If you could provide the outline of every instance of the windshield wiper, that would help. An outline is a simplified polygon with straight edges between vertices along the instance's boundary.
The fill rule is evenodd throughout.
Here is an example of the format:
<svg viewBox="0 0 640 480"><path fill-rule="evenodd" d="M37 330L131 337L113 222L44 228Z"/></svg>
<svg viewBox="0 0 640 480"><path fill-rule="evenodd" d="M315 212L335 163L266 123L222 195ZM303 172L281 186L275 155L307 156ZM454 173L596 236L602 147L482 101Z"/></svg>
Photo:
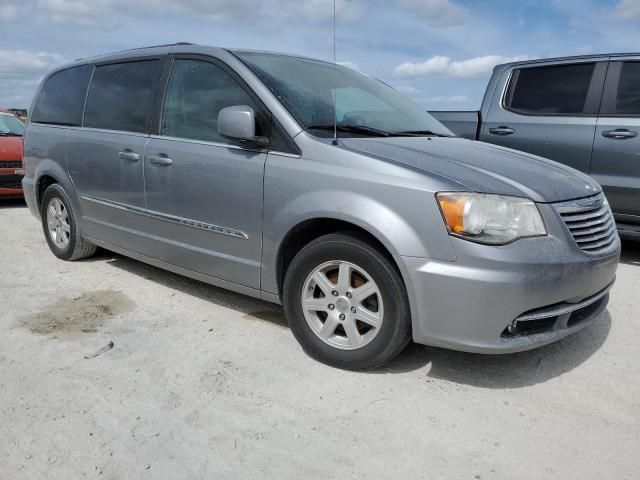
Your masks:
<svg viewBox="0 0 640 480"><path fill-rule="evenodd" d="M22 135L17 133L11 132L0 132L0 136L12 136L21 137Z"/></svg>
<svg viewBox="0 0 640 480"><path fill-rule="evenodd" d="M383 137L387 137L391 135L390 133L382 130L377 129L372 127L355 125L312 125L307 127L307 129L314 129L331 131L335 128L337 132L356 133Z"/></svg>
<svg viewBox="0 0 640 480"><path fill-rule="evenodd" d="M452 136L434 132L429 130L409 130L407 131L392 132L394 135L398 135L419 136L428 136L445 137L449 138Z"/></svg>

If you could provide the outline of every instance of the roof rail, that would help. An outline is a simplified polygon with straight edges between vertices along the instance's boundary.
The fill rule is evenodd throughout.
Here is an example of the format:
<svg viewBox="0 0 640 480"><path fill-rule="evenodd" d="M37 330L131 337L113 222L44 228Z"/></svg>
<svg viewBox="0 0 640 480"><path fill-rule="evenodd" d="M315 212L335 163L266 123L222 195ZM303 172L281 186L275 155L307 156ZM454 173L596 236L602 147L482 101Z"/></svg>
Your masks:
<svg viewBox="0 0 640 480"><path fill-rule="evenodd" d="M185 45L193 45L193 43L187 42L174 42L176 43L172 43L141 47L124 50L122 51L128 51L145 49L156 48Z"/></svg>
<svg viewBox="0 0 640 480"><path fill-rule="evenodd" d="M139 47L112 52L105 55L108 55L127 52L147 49L167 47L177 46L190 45L194 45L193 43L187 42L176 42L174 43L163 44L141 47ZM82 57L84 58L79 58L74 61L84 60L86 58L95 58L93 57Z"/></svg>

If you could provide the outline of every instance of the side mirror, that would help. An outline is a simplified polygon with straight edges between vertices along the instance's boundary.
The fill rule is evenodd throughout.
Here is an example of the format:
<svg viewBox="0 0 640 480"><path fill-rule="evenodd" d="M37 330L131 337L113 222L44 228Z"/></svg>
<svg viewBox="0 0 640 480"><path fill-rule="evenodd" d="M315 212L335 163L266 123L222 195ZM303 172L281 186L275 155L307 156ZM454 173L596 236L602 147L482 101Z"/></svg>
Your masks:
<svg viewBox="0 0 640 480"><path fill-rule="evenodd" d="M254 111L251 107L244 105L232 106L220 110L218 118L218 133L224 137L237 141L248 146L263 147L268 146L268 137L255 136L255 127L256 123Z"/></svg>

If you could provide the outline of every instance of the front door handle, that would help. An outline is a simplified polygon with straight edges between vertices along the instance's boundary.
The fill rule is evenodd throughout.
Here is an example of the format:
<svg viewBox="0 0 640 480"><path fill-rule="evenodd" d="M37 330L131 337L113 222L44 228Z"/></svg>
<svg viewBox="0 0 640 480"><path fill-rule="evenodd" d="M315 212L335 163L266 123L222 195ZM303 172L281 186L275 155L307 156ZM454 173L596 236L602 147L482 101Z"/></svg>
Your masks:
<svg viewBox="0 0 640 480"><path fill-rule="evenodd" d="M498 126L500 127L491 128L489 129L489 133L496 135L504 136L514 134L515 130L512 128L505 126Z"/></svg>
<svg viewBox="0 0 640 480"><path fill-rule="evenodd" d="M139 160L140 159L140 155L134 152L129 149L125 149L125 150L119 152L119 158L125 160L132 161L130 162L135 162Z"/></svg>
<svg viewBox="0 0 640 480"><path fill-rule="evenodd" d="M615 130L606 130L602 132L602 136L609 138L618 139L624 139L633 138L639 135L637 131L631 131L627 129L617 129Z"/></svg>
<svg viewBox="0 0 640 480"><path fill-rule="evenodd" d="M163 166L168 166L172 165L173 161L172 159L167 156L163 154L160 154L156 156L149 156L148 158L150 163L153 164Z"/></svg>

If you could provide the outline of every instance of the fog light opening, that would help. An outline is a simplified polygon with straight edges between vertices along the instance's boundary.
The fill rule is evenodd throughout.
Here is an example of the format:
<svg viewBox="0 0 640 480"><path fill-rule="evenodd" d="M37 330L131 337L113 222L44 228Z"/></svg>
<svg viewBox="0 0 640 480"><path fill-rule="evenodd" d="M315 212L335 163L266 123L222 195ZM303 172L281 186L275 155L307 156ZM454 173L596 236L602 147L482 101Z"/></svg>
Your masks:
<svg viewBox="0 0 640 480"><path fill-rule="evenodd" d="M514 319L507 328L507 332L511 334L515 334L517 331L517 323L518 323L516 319Z"/></svg>

